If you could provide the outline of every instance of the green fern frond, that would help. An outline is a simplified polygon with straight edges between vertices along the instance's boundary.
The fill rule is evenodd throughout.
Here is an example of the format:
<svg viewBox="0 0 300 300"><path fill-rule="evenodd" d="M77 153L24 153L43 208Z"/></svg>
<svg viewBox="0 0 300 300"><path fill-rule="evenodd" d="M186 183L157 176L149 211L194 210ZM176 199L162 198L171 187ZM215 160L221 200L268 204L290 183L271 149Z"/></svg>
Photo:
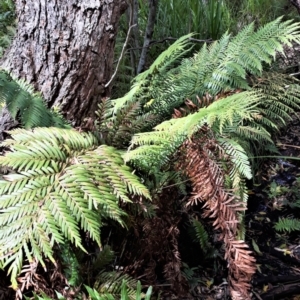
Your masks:
<svg viewBox="0 0 300 300"><path fill-rule="evenodd" d="M209 240L209 237L207 232L205 228L201 222L194 218L192 220L193 235L197 236L196 237L195 242L199 243L200 247L204 254L207 258L211 257L213 254L213 248Z"/></svg>
<svg viewBox="0 0 300 300"><path fill-rule="evenodd" d="M197 240L199 243L201 247L201 248L205 253L209 251L210 245L208 234L201 222L200 223L197 219L193 219L192 222L193 227L196 233Z"/></svg>
<svg viewBox="0 0 300 300"><path fill-rule="evenodd" d="M118 146L126 139L126 143L132 134L146 131L172 116L174 108L179 108L188 98L196 104L199 98L208 95L218 102L224 103L224 99L219 100L218 95L224 93L233 93L237 90L247 90L259 94L260 105L256 111L256 118L252 113L253 126L249 125L250 121L239 125L244 127L241 135L255 136L258 140L269 139L266 132L270 129L273 133L278 124L284 125L292 110L299 106L298 92L295 84L291 84L292 79L279 80L273 81L264 79L263 67L264 63L271 63L274 58L275 52L283 52L283 44L299 41L299 23L283 22L281 17L255 31L254 24L247 25L235 38L226 32L220 40L213 43L208 46L205 44L192 58L184 59L178 65L178 54L182 49L186 49L188 38L184 37L176 42L163 54L157 60L148 70L137 76L129 93L122 98L113 100L112 118L119 118L119 122L113 126L113 133L117 132ZM157 117L149 121L141 122L137 131L131 130L135 127L133 119L146 113ZM224 121L233 123L235 118L229 110L232 119L225 115L223 111L218 117L221 131ZM137 107L134 116L129 123L126 114L122 116L120 112L127 110L130 106ZM251 80L254 75L257 79L256 84L252 85ZM237 96L232 95L231 102L235 101L234 97L242 97L243 93ZM163 68L170 63L174 68ZM174 124L181 124L181 121L174 121ZM192 116L197 120L197 114ZM191 121L192 117L185 119Z"/></svg>
<svg viewBox="0 0 300 300"><path fill-rule="evenodd" d="M283 52L283 44L288 44L299 41L299 23L283 22L281 17L266 25L255 32L253 23L244 28L237 36L232 38L228 33L225 33L220 40L213 43L210 46L204 45L200 51L191 58L182 60L181 64L174 71L165 74L164 85L152 83L152 89L157 90L156 97L152 96L153 101L150 108L153 112L158 113L171 114L173 109L183 103L187 98L196 101L196 96L202 97L207 93L214 96L223 91L229 91L235 89L250 89L247 75L262 75L263 63L270 63L274 58L275 52Z"/></svg>
<svg viewBox="0 0 300 300"><path fill-rule="evenodd" d="M230 84L231 88L242 88L244 87L236 84L233 79L235 74L239 77L244 78L246 84L246 71L254 75L261 75L263 67L262 64L266 63L270 64L272 62L271 58L275 59L276 52L283 52L283 44L291 45L291 42L295 42L299 43L300 39L299 35L300 31L299 23L293 23L290 21L282 22L282 17L281 17L269 23L254 32L254 25L253 23L247 26L234 37L230 42L226 50L226 54L223 60L213 74L212 79L224 69L227 75L233 78ZM234 69L233 66L237 66Z"/></svg>
<svg viewBox="0 0 300 300"><path fill-rule="evenodd" d="M284 232L299 231L300 229L300 219L297 219L293 218L293 219L287 218L280 218L278 222L277 221L274 227L276 231Z"/></svg>
<svg viewBox="0 0 300 300"><path fill-rule="evenodd" d="M238 123L233 124L233 126L228 126L224 131L224 135L230 135L232 138L237 137L239 140L240 143L242 138L250 142L254 142L256 141L260 143L273 143L273 141L271 137L271 134L267 131L265 127L260 124L256 124L259 120L256 119L255 121L248 122L250 123L246 125L238 125ZM278 128L272 127L273 123L271 124L266 121L262 122L268 125L272 128L274 128L274 132Z"/></svg>
<svg viewBox="0 0 300 300"><path fill-rule="evenodd" d="M133 81L133 85L131 89L124 97L114 100L113 99L114 109L114 114L130 102L136 102L136 97L140 94L145 93L146 88L153 80L158 73L163 75L175 65L177 61L185 55L190 49L188 47L189 39L192 35L191 33L180 38L176 41L166 50L160 54L157 58L152 64L149 69L138 75ZM152 98L148 98L144 104L150 100Z"/></svg>
<svg viewBox="0 0 300 300"><path fill-rule="evenodd" d="M125 214L118 205L119 200L129 202L128 193L151 198L147 189L123 162L122 156L116 149L103 145L99 147L97 140L92 134L79 132L72 130L53 128L39 128L32 131L18 129L11 132L13 139L4 143L13 150L0 159L0 164L14 169L18 173L11 173L3 177L0 183L0 207L1 211L0 220L0 260L3 267L9 265L14 287L16 284L15 279L20 269L23 259L23 249L29 261L34 257L44 265L42 256L44 255L54 262L52 250L54 243L63 243L67 239L83 250L79 229L87 230L92 238L100 245L100 234L101 218L112 218L124 226L123 218Z"/></svg>
<svg viewBox="0 0 300 300"><path fill-rule="evenodd" d="M64 128L70 128L66 121L56 112L48 109L47 108L40 94L34 92L32 87L28 84L21 80L13 78L10 74L2 70L0 72L0 105L6 105L11 115L15 119L20 118L21 123L24 128L44 127L48 127L52 126Z"/></svg>
<svg viewBox="0 0 300 300"><path fill-rule="evenodd" d="M118 272L112 271L114 272L102 272L98 274L97 279L94 285L94 289L100 294L105 293L109 293L113 295L116 297L121 294L122 290L124 286L126 287L128 300L135 300L137 292L136 291L136 287L138 283L137 280L133 279L133 278L126 274L122 274ZM143 298L146 296L142 293L141 296Z"/></svg>
<svg viewBox="0 0 300 300"><path fill-rule="evenodd" d="M178 148L184 141L186 137L182 135L174 136L173 139L170 139L169 133L163 134L160 138L160 132L150 132L144 134L136 135L132 141L132 145L136 143L141 145L133 150L127 152L124 156L124 160L131 163L136 166L136 167L146 171L155 172L170 161L170 157L176 152ZM156 141L158 144L151 144L151 141ZM145 145L142 145L142 140L145 140ZM162 137L165 136L165 138ZM141 137L141 139L138 138Z"/></svg>
<svg viewBox="0 0 300 300"><path fill-rule="evenodd" d="M155 129L159 131L164 131L168 130L172 135L176 133L184 134L188 137L192 136L197 130L205 124L209 125L210 127L214 126L215 129L222 134L223 131L226 126L232 125L235 117L239 117L245 120L253 120L254 117L258 112L255 107L259 100L260 94L253 92L243 92L241 93L232 95L221 100L213 103L207 107L203 107L197 112L182 118L166 121L155 127Z"/></svg>
<svg viewBox="0 0 300 300"><path fill-rule="evenodd" d="M242 203L247 203L248 197L248 191L246 183L246 179L252 179L253 173L248 155L250 151L246 152L242 145L242 140L237 141L232 138L217 137L218 142L224 151L227 157L225 161L225 167L223 164L223 169L228 175L225 176L225 187L233 192Z"/></svg>
<svg viewBox="0 0 300 300"><path fill-rule="evenodd" d="M252 172L248 156L245 151L241 146L239 143L232 139L227 139L221 138L217 140L219 141L221 146L225 151L225 152L229 157L229 159L232 163L233 167L230 173L231 180L235 183L235 174L238 172L241 176L245 178L250 179L252 178ZM233 184L234 187L236 187L236 184Z"/></svg>
<svg viewBox="0 0 300 300"><path fill-rule="evenodd" d="M299 110L300 106L300 96L299 98L300 87L297 80L291 77L284 74L264 72L261 77L253 77L253 89L260 91L262 97L258 106L258 108L264 117L261 119L261 123L265 125L268 130L274 131L275 128L279 128L285 124L291 117L295 110Z"/></svg>
<svg viewBox="0 0 300 300"><path fill-rule="evenodd" d="M60 245L59 246L59 252L60 262L62 266L63 270L63 273L66 278L68 282L68 285L74 287L79 286L81 282L80 269L80 265L75 253L72 249L70 244L69 243L65 241L65 243Z"/></svg>
<svg viewBox="0 0 300 300"><path fill-rule="evenodd" d="M226 127L231 125L235 117L239 117L246 120L253 120L253 115L257 114L255 107L259 100L259 96L257 93L247 92L236 94L213 103L207 107L202 108L197 112L182 118L166 121L156 126L154 132L142 133L135 135L132 139L132 147L139 144L139 147L126 153L125 156L125 160L143 160L166 163L170 157L176 151L186 138L189 138L204 125L209 125L217 133L222 134ZM243 100L247 97L247 101Z"/></svg>
<svg viewBox="0 0 300 300"><path fill-rule="evenodd" d="M111 262L112 262L115 256L114 250L113 252L111 248L111 247L107 245L105 245L101 251L98 254L96 258L93 262L93 267L95 270L103 268L105 266Z"/></svg>
<svg viewBox="0 0 300 300"><path fill-rule="evenodd" d="M280 87L274 88L270 88L276 93L275 100L271 101L266 99L267 95L258 88L248 91L237 93L212 103L207 107L203 107L197 112L178 119L173 119L164 122L155 127L155 132L141 133L134 136L131 142L133 147L137 145L141 146L129 152L124 156L127 161L133 159L145 160L148 152L150 162L153 159L167 161L167 157L174 153L183 140L192 136L200 128L205 125L209 125L216 134L236 136L240 140L247 140L252 143L254 141L272 144L270 132L277 130L278 122L287 118L285 111L289 112L297 106L300 100L292 86L291 91L286 91L284 95L280 95ZM267 113L269 106L271 112ZM158 156L154 155L158 152Z"/></svg>
<svg viewBox="0 0 300 300"><path fill-rule="evenodd" d="M183 36L178 39L170 46L164 51L160 54L152 64L149 69L138 75L134 80L135 82L139 82L144 80L150 76L153 76L156 72L165 73L172 68L173 68L176 63L180 59L193 47L188 45L190 45L189 38L193 36L193 32L188 34Z"/></svg>

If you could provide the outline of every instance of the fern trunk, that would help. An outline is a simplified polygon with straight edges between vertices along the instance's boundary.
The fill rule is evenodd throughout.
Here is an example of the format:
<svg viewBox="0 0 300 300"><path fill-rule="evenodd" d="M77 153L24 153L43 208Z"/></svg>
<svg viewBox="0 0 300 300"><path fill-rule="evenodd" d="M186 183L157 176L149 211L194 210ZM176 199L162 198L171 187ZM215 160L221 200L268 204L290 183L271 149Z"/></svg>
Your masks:
<svg viewBox="0 0 300 300"><path fill-rule="evenodd" d="M17 33L11 46L0 63L2 67L10 71L18 78L23 78L34 85L37 90L41 91L50 107L58 105L66 117L76 126L83 126L83 120L93 116L100 98L109 96L111 87L105 88L104 86L109 80L113 70L114 47L118 28L119 18L126 9L127 5L125 0L112 0L108 1L92 0L79 1L75 0L30 0L26 1L16 0L16 12L18 23Z"/></svg>

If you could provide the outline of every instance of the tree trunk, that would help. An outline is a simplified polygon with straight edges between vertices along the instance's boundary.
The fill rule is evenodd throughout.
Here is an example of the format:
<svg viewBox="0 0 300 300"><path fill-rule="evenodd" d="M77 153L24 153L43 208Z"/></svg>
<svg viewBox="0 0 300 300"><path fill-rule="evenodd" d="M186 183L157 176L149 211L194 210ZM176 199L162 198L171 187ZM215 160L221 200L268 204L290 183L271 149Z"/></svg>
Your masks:
<svg viewBox="0 0 300 300"><path fill-rule="evenodd" d="M158 4L159 0L149 0L149 12L147 24L145 33L144 42L142 50L140 57L139 64L137 70L137 74L141 73L144 69L145 68L146 58L151 39L152 39L156 17L156 13L158 8Z"/></svg>
<svg viewBox="0 0 300 300"><path fill-rule="evenodd" d="M125 0L26 0L16 0L16 10L18 21L18 27L16 36L1 62L2 67L10 71L18 78L23 78L34 85L37 90L41 91L49 106L59 106L65 117L77 126L82 125L85 118L92 117L101 98L110 96L110 87L106 88L104 86L109 80L112 72L114 49L120 15L126 10L127 5Z"/></svg>

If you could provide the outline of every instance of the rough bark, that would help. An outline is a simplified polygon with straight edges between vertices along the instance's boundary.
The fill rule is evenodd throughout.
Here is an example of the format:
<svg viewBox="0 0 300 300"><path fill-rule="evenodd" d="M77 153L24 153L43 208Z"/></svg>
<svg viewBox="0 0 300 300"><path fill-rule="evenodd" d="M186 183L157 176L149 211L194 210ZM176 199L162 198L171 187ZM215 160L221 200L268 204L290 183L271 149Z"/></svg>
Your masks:
<svg viewBox="0 0 300 300"><path fill-rule="evenodd" d="M7 133L5 133L5 131L10 130L17 127L19 124L19 122L15 120L13 120L10 114L6 108L5 108L1 111L0 126L0 141L3 141L7 135Z"/></svg>
<svg viewBox="0 0 300 300"><path fill-rule="evenodd" d="M125 0L26 0L16 0L18 23L17 34L11 46L0 63L4 68L9 70L16 76L33 84L35 88L41 92L50 106L59 106L66 117L75 125L81 125L84 119L93 116L101 97L107 97L110 93L110 87L105 88L105 84L109 81L112 72L114 49L120 15L126 10L127 5Z"/></svg>

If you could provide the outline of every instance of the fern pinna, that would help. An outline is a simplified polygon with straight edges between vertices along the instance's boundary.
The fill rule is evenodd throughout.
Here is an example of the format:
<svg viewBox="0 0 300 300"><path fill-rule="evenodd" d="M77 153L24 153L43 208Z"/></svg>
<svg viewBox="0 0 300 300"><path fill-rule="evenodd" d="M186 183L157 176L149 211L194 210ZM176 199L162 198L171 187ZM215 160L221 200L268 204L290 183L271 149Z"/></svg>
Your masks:
<svg viewBox="0 0 300 300"><path fill-rule="evenodd" d="M63 128L70 128L70 127L57 111L48 109L40 93L34 92L32 86L21 80L15 78L4 70L0 70L0 105L3 106L5 105L13 118L19 120L24 128L28 129L35 127L48 127L53 126Z"/></svg>
<svg viewBox="0 0 300 300"><path fill-rule="evenodd" d="M54 243L63 243L68 240L84 250L79 232L80 228L88 232L93 240L100 246L100 227L103 219L110 218L125 226L123 219L125 213L118 206L119 200L129 203L128 193L150 198L148 191L132 173L130 168L124 165L121 155L116 149L105 145L99 146L96 138L91 133L80 133L74 130L51 128L39 128L32 131L20 129L10 132L12 139L6 141L4 145L13 151L0 158L0 164L16 171L4 176L0 182L0 239L1 267L9 266L13 287L17 287L16 277L21 269L24 256L31 262L35 258L45 266L44 257L49 258L54 264L53 247Z"/></svg>

